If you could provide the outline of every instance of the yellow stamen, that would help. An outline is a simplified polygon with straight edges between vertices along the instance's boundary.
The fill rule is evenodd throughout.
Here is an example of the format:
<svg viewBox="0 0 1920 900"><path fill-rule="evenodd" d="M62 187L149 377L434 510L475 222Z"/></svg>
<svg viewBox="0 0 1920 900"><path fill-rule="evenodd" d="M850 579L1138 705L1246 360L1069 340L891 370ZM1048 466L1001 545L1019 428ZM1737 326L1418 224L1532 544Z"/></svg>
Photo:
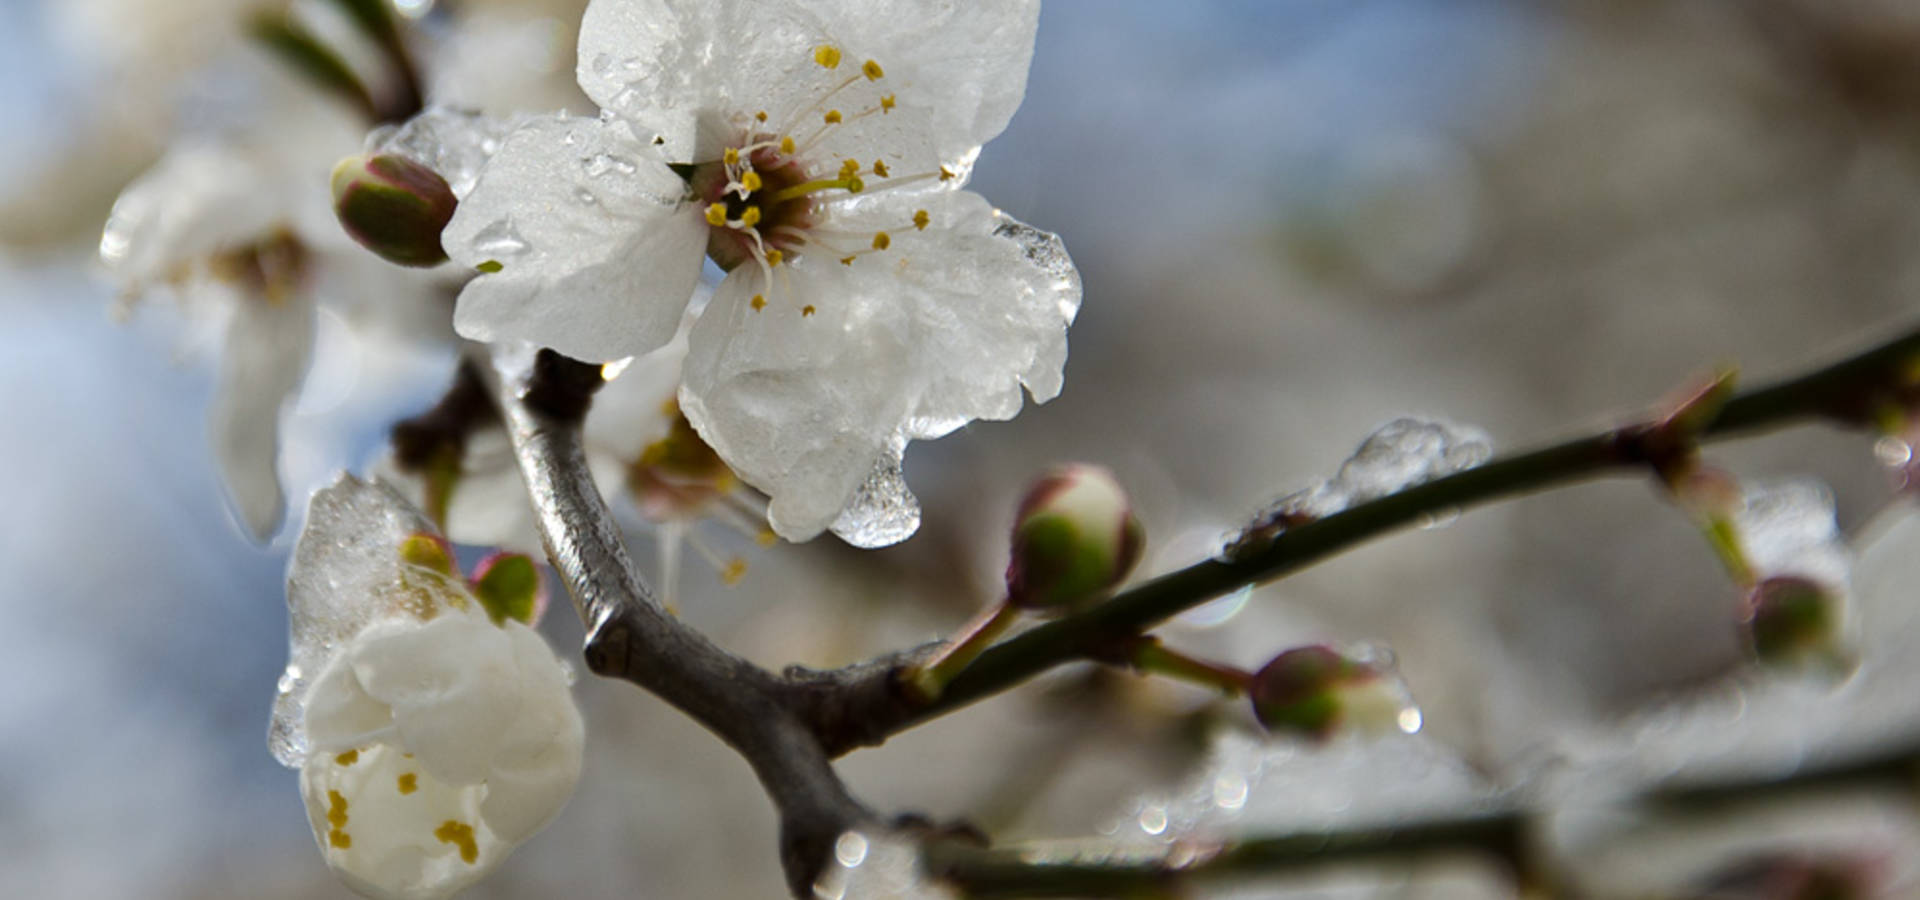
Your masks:
<svg viewBox="0 0 1920 900"><path fill-rule="evenodd" d="M839 65L842 55L841 51L833 45L820 45L814 49L813 57L815 62L823 68L834 69Z"/></svg>
<svg viewBox="0 0 1920 900"><path fill-rule="evenodd" d="M768 249L765 254L768 265L773 266L778 266L784 261L784 253L777 249Z"/></svg>
<svg viewBox="0 0 1920 900"><path fill-rule="evenodd" d="M723 163L730 166L739 164L739 153L737 148L728 148L724 151L723 158Z"/></svg>
<svg viewBox="0 0 1920 900"><path fill-rule="evenodd" d="M328 794L329 808L325 819L336 829L344 828L348 821L347 801L339 791L329 789Z"/></svg>
<svg viewBox="0 0 1920 900"><path fill-rule="evenodd" d="M762 547L772 547L778 540L778 535L769 528L762 528L756 536L756 543Z"/></svg>
<svg viewBox="0 0 1920 900"><path fill-rule="evenodd" d="M874 250L886 250L890 245L890 237L886 231L880 231L875 233L872 242L872 246Z"/></svg>
<svg viewBox="0 0 1920 900"><path fill-rule="evenodd" d="M350 766L357 762L359 755L357 749L341 753L336 756L336 763L342 766Z"/></svg>
<svg viewBox="0 0 1920 900"><path fill-rule="evenodd" d="M889 171L883 160L875 160L873 164L873 173L879 177L888 177Z"/></svg>
<svg viewBox="0 0 1920 900"><path fill-rule="evenodd" d="M862 73L871 81L876 81L885 76L882 68L876 61L869 59L864 62L862 66Z"/></svg>
<svg viewBox="0 0 1920 900"><path fill-rule="evenodd" d="M756 171L747 171L740 177L741 185L750 193L761 189L763 185L763 181Z"/></svg>
<svg viewBox="0 0 1920 900"><path fill-rule="evenodd" d="M756 294L750 299L751 306L756 312L764 309L767 303L764 295Z"/></svg>
<svg viewBox="0 0 1920 900"><path fill-rule="evenodd" d="M816 313L816 307L810 304L803 307L802 312L803 317L809 317Z"/></svg>
<svg viewBox="0 0 1920 900"><path fill-rule="evenodd" d="M705 216L707 222L714 226L722 226L726 224L726 208L724 203L715 202L708 207Z"/></svg>
<svg viewBox="0 0 1920 900"><path fill-rule="evenodd" d="M930 216L927 210L922 209L915 212L913 218L914 227L918 230L924 230L930 224Z"/></svg>
<svg viewBox="0 0 1920 900"><path fill-rule="evenodd" d="M736 557L727 563L720 576L723 584L730 586L737 584L744 576L747 570L747 563L744 558Z"/></svg>
<svg viewBox="0 0 1920 900"><path fill-rule="evenodd" d="M397 778L397 788L399 793L403 795L411 794L417 790L417 774L411 772L400 774Z"/></svg>
<svg viewBox="0 0 1920 900"><path fill-rule="evenodd" d="M766 122L768 118L768 113L763 110L755 112L755 119L760 122Z"/></svg>
<svg viewBox="0 0 1920 900"><path fill-rule="evenodd" d="M470 864L476 863L478 856L478 850L473 827L449 818L433 832L433 836L442 842L457 845L462 860Z"/></svg>
<svg viewBox="0 0 1920 900"><path fill-rule="evenodd" d="M856 175L862 168L859 162L853 159L844 159L840 168L839 177L845 179Z"/></svg>
<svg viewBox="0 0 1920 900"><path fill-rule="evenodd" d="M784 154L790 155L795 152L795 142L791 136L783 136L780 141L779 146L780 152Z"/></svg>
<svg viewBox="0 0 1920 900"><path fill-rule="evenodd" d="M751 228L758 224L761 220L761 212L759 206L748 206L741 216L740 221L744 227Z"/></svg>
<svg viewBox="0 0 1920 900"><path fill-rule="evenodd" d="M339 849L350 849L352 845L352 840L350 835L341 829L331 829L328 835L328 840L331 847Z"/></svg>
<svg viewBox="0 0 1920 900"><path fill-rule="evenodd" d="M859 177L846 178L845 188L851 193L856 194L861 193L864 189L864 183Z"/></svg>
<svg viewBox="0 0 1920 900"><path fill-rule="evenodd" d="M892 110L896 104L896 100L894 94L885 94L880 99L880 107L883 114Z"/></svg>
<svg viewBox="0 0 1920 900"><path fill-rule="evenodd" d="M958 176L945 166L941 166L939 172L939 179L944 182L955 178Z"/></svg>
<svg viewBox="0 0 1920 900"><path fill-rule="evenodd" d="M857 193L865 186L858 178L846 179L817 179L786 187L775 193L766 201L770 204L777 204L820 191L839 188Z"/></svg>
<svg viewBox="0 0 1920 900"><path fill-rule="evenodd" d="M840 110L837 109L827 110L823 117L824 124L840 124L843 120L843 116Z"/></svg>

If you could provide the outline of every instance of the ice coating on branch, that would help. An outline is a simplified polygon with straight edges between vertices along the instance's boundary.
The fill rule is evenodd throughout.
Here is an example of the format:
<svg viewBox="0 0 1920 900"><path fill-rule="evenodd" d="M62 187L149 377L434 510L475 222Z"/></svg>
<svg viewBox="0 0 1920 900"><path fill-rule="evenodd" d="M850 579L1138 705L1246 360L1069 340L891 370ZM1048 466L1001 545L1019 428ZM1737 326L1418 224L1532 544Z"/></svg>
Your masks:
<svg viewBox="0 0 1920 900"><path fill-rule="evenodd" d="M1760 576L1799 575L1844 591L1850 579L1851 555L1837 526L1833 498L1828 488L1816 481L1804 479L1760 484L1746 490L1743 507L1734 520L1749 562Z"/></svg>
<svg viewBox="0 0 1920 900"><path fill-rule="evenodd" d="M524 119L492 116L433 105L402 124L382 127L369 134L366 144L368 154L389 153L399 155L432 169L446 181L456 197L464 198L471 191L488 159L498 150L505 136L524 123Z"/></svg>
<svg viewBox="0 0 1920 900"><path fill-rule="evenodd" d="M317 493L310 504L305 530L291 561L287 584L290 625L289 663L279 682L269 737L270 750L283 765L297 768L304 763L310 750L304 724L306 698L313 679L346 642L388 611L368 601L370 597L407 590L398 548L410 535L434 531L430 523L386 487L343 475L334 485Z"/></svg>
<svg viewBox="0 0 1920 900"><path fill-rule="evenodd" d="M959 895L950 888L929 879L924 875L920 849L914 841L903 836L888 833L872 834L848 830L835 842L833 858L814 886L815 900L958 900Z"/></svg>

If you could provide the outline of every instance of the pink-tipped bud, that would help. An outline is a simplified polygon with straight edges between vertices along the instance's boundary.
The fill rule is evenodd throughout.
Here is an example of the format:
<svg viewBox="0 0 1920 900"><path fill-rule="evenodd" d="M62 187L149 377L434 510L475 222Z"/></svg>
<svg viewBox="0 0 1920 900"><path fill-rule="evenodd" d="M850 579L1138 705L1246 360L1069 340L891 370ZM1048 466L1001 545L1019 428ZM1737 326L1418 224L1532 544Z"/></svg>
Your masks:
<svg viewBox="0 0 1920 900"><path fill-rule="evenodd" d="M1843 599L1838 591L1816 580L1794 575L1781 575L1762 580L1749 591L1746 598L1743 628L1748 645L1758 659L1765 663L1793 668L1848 668L1850 663L1842 641Z"/></svg>
<svg viewBox="0 0 1920 900"><path fill-rule="evenodd" d="M335 211L344 229L354 240L389 261L405 266L424 267L436 265L447 260L440 237L458 202L444 179L432 170L402 156L385 154L348 157L335 166L331 181Z"/></svg>
<svg viewBox="0 0 1920 900"><path fill-rule="evenodd" d="M1085 464L1071 464L1054 469L1030 487L1019 508L1012 536L1012 553L1007 572L1008 602L1028 610L1056 609L1082 606L1105 597L1124 580L1140 557L1145 535L1124 490L1106 468Z"/></svg>
<svg viewBox="0 0 1920 900"><path fill-rule="evenodd" d="M532 625L537 622L546 605L544 583L538 565L529 557L518 553L497 552L483 559L474 569L470 580L474 593L495 623L500 624L511 618Z"/></svg>
<svg viewBox="0 0 1920 900"><path fill-rule="evenodd" d="M1269 731L1288 732L1322 741L1342 732L1371 735L1395 731L1411 733L1421 728L1421 716L1389 662L1347 656L1326 645L1311 645L1285 651L1253 675L1249 695L1257 718Z"/></svg>

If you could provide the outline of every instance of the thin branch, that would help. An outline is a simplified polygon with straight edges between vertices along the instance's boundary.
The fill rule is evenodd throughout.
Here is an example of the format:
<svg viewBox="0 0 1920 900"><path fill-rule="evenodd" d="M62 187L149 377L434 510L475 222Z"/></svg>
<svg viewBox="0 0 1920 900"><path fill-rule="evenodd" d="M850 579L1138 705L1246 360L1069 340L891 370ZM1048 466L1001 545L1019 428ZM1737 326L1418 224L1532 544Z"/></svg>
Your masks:
<svg viewBox="0 0 1920 900"><path fill-rule="evenodd" d="M864 682L896 677L889 669L924 655L926 648L838 673L806 672L806 690L793 692L791 699L834 755L881 743L892 734L1010 688L1057 665L1091 657L1114 641L1137 635L1186 610L1247 585L1269 582L1433 514L1599 477L1631 473L1649 462L1658 421L1651 419L1494 461L1285 529L1233 552L1144 582L1094 608L1036 627L989 649L953 679L935 702L921 703L904 691ZM1733 397L1699 437L1722 440L1815 418L1848 428L1870 425L1888 406L1913 402L1913 367L1920 358L1920 329L1810 373Z"/></svg>
<svg viewBox="0 0 1920 900"><path fill-rule="evenodd" d="M1199 881L1280 875L1342 863L1394 861L1405 862L1433 853L1471 853L1502 861L1518 884L1542 888L1547 875L1530 837L1532 824L1550 811L1502 806L1466 812L1449 811L1422 820L1328 831L1302 831L1210 843L1179 842L1136 858L1091 860L1036 848L979 849L962 845L937 843L927 846L927 870L962 889L969 898L1126 897L1176 896L1177 887ZM1733 807L1762 803L1794 793L1901 785L1911 792L1920 761L1920 745L1910 735L1907 740L1865 755L1836 756L1787 773L1738 773L1700 780L1660 782L1638 794L1637 802L1648 810L1671 813L1725 813Z"/></svg>
<svg viewBox="0 0 1920 900"><path fill-rule="evenodd" d="M665 611L635 570L613 519L588 471L580 428L593 391L601 384L599 369L543 350L533 357L496 357L497 397L535 510L546 553L567 587L587 632L584 654L588 667L598 675L628 680L668 702L715 733L749 762L780 814L782 861L794 896L810 896L813 882L842 831L873 822L874 816L850 796L812 730L781 701L777 677L728 652Z"/></svg>

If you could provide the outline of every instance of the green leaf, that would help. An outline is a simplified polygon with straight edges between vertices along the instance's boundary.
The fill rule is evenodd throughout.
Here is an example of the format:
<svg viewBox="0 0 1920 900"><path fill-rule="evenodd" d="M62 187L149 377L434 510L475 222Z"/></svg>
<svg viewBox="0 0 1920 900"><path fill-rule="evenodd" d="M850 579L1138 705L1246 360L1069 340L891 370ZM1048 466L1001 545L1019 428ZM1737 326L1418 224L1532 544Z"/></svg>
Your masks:
<svg viewBox="0 0 1920 900"><path fill-rule="evenodd" d="M273 55L316 86L339 94L371 115L375 113L375 105L369 92L349 66L336 54L303 28L283 17L269 13L258 16L251 21L248 30L251 36Z"/></svg>
<svg viewBox="0 0 1920 900"><path fill-rule="evenodd" d="M385 44L398 40L399 30L387 0L333 0L334 4L340 8L367 34L376 41Z"/></svg>

